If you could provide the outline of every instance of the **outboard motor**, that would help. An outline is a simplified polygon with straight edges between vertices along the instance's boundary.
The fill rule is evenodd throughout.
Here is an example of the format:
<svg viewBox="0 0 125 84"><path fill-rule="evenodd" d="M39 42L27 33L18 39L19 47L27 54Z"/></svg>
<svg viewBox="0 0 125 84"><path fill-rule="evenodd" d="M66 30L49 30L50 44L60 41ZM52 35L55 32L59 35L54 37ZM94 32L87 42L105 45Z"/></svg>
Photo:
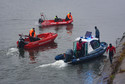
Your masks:
<svg viewBox="0 0 125 84"><path fill-rule="evenodd" d="M65 54L65 58L64 62L68 62L71 61L72 57L73 59L73 50L71 49L67 49L66 53Z"/></svg>
<svg viewBox="0 0 125 84"><path fill-rule="evenodd" d="M20 36L19 40L18 43L19 41L18 46L20 48L24 48L25 43L23 38L21 37L23 36Z"/></svg>
<svg viewBox="0 0 125 84"><path fill-rule="evenodd" d="M39 18L39 23L42 23L43 21L43 19L41 18Z"/></svg>

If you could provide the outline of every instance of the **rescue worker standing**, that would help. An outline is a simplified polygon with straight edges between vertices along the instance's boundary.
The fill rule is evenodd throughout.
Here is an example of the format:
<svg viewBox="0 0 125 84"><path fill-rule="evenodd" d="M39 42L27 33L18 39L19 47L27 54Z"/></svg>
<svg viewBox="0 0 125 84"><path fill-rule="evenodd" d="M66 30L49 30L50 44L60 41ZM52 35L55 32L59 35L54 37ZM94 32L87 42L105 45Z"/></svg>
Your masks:
<svg viewBox="0 0 125 84"><path fill-rule="evenodd" d="M112 65L112 60L114 55L116 52L116 50L114 46L113 47L111 43L110 43L108 48L107 48L106 52L107 54L109 49L109 56L110 62Z"/></svg>
<svg viewBox="0 0 125 84"><path fill-rule="evenodd" d="M82 53L82 39L79 39L79 42L77 42L76 49L77 49L76 56L77 58L81 57Z"/></svg>
<svg viewBox="0 0 125 84"><path fill-rule="evenodd" d="M98 39L100 43L100 33L96 25L95 27L95 37L98 38Z"/></svg>
<svg viewBox="0 0 125 84"><path fill-rule="evenodd" d="M35 41L40 40L40 39L36 37L35 30L35 28L32 28L29 32L29 38L31 42Z"/></svg>
<svg viewBox="0 0 125 84"><path fill-rule="evenodd" d="M67 21L73 19L70 11L67 15L65 20Z"/></svg>

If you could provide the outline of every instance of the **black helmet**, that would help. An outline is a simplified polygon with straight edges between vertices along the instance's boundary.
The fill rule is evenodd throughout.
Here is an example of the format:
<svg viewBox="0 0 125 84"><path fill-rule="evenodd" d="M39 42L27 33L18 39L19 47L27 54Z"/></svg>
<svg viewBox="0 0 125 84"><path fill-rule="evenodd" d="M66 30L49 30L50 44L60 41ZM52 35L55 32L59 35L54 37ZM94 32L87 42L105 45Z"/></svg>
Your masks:
<svg viewBox="0 0 125 84"><path fill-rule="evenodd" d="M110 42L109 46L112 47L112 44Z"/></svg>
<svg viewBox="0 0 125 84"><path fill-rule="evenodd" d="M95 26L95 29L97 29L97 26Z"/></svg>
<svg viewBox="0 0 125 84"><path fill-rule="evenodd" d="M82 43L82 39L79 39L79 43Z"/></svg>

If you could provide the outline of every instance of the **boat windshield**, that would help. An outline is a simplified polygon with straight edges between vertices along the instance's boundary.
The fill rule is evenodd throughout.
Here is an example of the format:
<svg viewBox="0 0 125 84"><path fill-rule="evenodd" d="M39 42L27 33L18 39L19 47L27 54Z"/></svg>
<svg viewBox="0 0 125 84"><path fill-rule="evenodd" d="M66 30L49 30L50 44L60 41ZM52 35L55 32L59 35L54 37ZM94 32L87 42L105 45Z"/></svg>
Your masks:
<svg viewBox="0 0 125 84"><path fill-rule="evenodd" d="M87 31L85 35L85 38L91 38L92 36L92 34L91 36L92 32Z"/></svg>
<svg viewBox="0 0 125 84"><path fill-rule="evenodd" d="M100 45L99 41L97 40L92 40L90 43L93 49L95 49L99 47Z"/></svg>

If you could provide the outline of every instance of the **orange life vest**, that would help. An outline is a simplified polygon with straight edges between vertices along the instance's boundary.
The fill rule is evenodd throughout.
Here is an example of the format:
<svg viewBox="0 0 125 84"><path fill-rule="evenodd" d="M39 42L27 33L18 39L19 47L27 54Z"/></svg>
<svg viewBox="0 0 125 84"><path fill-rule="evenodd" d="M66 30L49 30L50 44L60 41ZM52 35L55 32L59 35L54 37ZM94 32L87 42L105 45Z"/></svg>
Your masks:
<svg viewBox="0 0 125 84"><path fill-rule="evenodd" d="M67 17L70 19L72 19L72 15L69 13L68 12Z"/></svg>
<svg viewBox="0 0 125 84"><path fill-rule="evenodd" d="M29 31L29 36L34 37L36 37L35 31L32 29Z"/></svg>

